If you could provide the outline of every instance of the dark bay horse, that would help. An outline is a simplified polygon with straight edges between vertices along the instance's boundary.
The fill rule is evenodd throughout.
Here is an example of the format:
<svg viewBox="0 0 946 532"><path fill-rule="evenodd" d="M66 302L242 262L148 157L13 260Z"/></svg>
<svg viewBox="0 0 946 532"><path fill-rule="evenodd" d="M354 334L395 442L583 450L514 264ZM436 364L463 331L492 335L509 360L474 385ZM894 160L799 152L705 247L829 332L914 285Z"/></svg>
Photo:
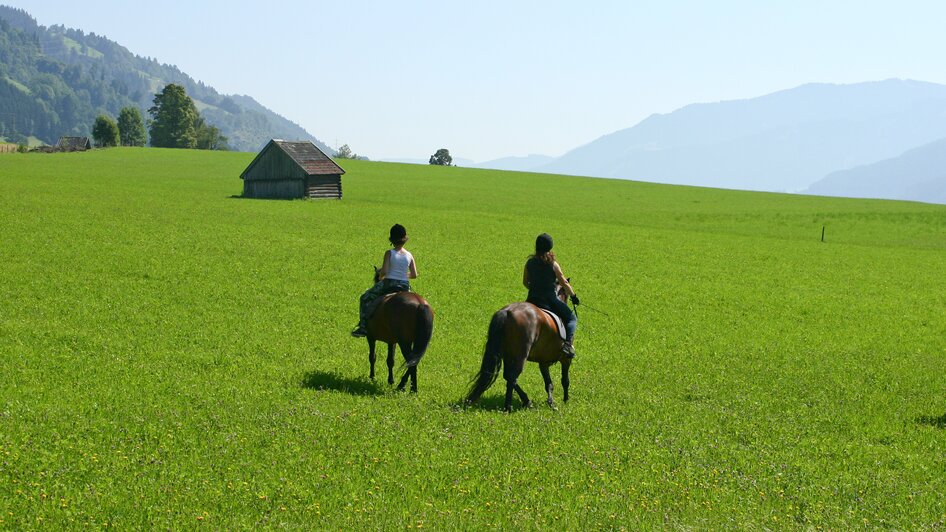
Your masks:
<svg viewBox="0 0 946 532"><path fill-rule="evenodd" d="M507 305L494 314L489 325L487 341L480 370L466 398L468 404L478 401L481 396L496 380L501 368L506 382L505 411L511 411L513 390L517 392L525 407L531 406L531 402L523 389L518 385L517 380L524 368L526 361L537 362L544 379L548 405L554 409L553 386L549 368L558 361L562 366L561 381L563 389L563 401L568 402L570 360L562 351L563 341L559 335L555 322L537 306L530 303L521 302ZM559 286L558 295L562 302L566 300L565 290Z"/></svg>
<svg viewBox="0 0 946 532"><path fill-rule="evenodd" d="M394 384L393 374L395 346L399 346L408 367L397 388L400 392L404 388L409 377L411 381L411 392L417 392L417 365L425 353L432 335L434 314L430 306L424 298L413 292L398 292L380 297L375 310L367 322L367 339L369 347L370 378L374 380L376 359L375 348L378 340L388 344L387 358L388 376L388 384ZM380 279L380 270L375 267L375 283Z"/></svg>

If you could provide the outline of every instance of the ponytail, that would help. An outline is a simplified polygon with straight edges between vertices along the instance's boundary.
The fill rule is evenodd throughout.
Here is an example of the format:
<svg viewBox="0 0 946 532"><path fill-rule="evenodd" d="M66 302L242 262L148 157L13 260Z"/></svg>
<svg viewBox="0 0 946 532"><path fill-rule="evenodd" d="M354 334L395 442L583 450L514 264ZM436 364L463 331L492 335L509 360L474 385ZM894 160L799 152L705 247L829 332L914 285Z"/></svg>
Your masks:
<svg viewBox="0 0 946 532"><path fill-rule="evenodd" d="M556 259L554 252L550 251L546 251L548 252L533 254L528 258L536 258L550 265L554 263Z"/></svg>

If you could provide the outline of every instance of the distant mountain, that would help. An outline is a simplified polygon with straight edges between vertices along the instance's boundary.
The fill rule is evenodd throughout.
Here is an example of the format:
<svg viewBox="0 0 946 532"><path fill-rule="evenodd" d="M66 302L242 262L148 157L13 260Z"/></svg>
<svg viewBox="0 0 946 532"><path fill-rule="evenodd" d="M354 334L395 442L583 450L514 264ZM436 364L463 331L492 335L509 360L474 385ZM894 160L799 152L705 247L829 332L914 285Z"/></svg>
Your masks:
<svg viewBox="0 0 946 532"><path fill-rule="evenodd" d="M542 155L533 154L523 157L507 157L470 165L471 167L477 168L517 171L529 171L553 161L553 157Z"/></svg>
<svg viewBox="0 0 946 532"><path fill-rule="evenodd" d="M138 107L146 118L155 93L169 83L181 84L194 101L207 122L219 128L228 139L231 149L256 152L268 139L310 140L329 154L334 151L296 124L264 107L248 96L224 95L185 74L175 67L135 55L122 46L103 37L58 25L42 27L25 11L0 5L0 137L17 140L30 135L52 144L62 135L88 135L97 114L107 114L115 118L122 107L132 105Z"/></svg>
<svg viewBox="0 0 946 532"><path fill-rule="evenodd" d="M804 189L830 172L870 163L898 155L904 151L946 136L946 86L907 80L888 80L848 85L810 84L752 99L690 105L666 115L655 114L635 126L600 138L536 169L543 172L631 179L656 182L767 191L796 191Z"/></svg>
<svg viewBox="0 0 946 532"><path fill-rule="evenodd" d="M805 190L805 194L866 198L910 200L937 203L946 203L946 138L945 138L908 151L897 157L866 165L832 173Z"/></svg>

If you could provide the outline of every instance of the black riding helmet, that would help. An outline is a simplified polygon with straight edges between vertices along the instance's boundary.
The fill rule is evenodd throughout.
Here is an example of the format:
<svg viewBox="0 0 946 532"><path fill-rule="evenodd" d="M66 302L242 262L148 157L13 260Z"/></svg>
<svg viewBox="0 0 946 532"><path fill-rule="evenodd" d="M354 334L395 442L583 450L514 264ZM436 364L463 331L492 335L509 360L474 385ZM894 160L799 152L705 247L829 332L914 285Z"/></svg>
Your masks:
<svg viewBox="0 0 946 532"><path fill-rule="evenodd" d="M551 236L546 233L542 233L536 238L535 247L536 255L540 255L548 252L552 250L553 245L553 241Z"/></svg>
<svg viewBox="0 0 946 532"><path fill-rule="evenodd" d="M394 224L390 230L389 240L393 245L404 244L407 240L407 233L405 227L399 224Z"/></svg>

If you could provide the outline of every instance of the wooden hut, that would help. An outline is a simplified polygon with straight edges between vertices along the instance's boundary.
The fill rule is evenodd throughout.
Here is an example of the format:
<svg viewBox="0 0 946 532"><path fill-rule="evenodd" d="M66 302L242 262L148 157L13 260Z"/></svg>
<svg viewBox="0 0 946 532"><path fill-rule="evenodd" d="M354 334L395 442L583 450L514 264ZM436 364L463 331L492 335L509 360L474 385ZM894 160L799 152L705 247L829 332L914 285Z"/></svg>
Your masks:
<svg viewBox="0 0 946 532"><path fill-rule="evenodd" d="M60 151L83 151L92 149L92 144L88 137L76 137L64 136L59 138L56 148Z"/></svg>
<svg viewBox="0 0 946 532"><path fill-rule="evenodd" d="M266 198L289 199L304 197L342 199L341 175L345 173L335 162L310 141L294 142L272 139L261 151L240 176L244 180L243 196L251 198Z"/></svg>

